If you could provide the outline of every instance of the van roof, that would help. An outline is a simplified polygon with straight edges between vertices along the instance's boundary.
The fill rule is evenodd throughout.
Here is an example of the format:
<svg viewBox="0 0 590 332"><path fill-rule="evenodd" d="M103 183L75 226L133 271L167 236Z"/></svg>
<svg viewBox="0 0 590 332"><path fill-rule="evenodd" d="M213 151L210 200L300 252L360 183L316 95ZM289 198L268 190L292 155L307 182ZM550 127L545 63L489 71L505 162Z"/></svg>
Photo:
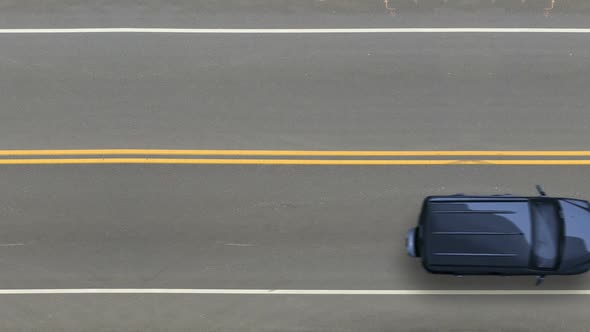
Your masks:
<svg viewBox="0 0 590 332"><path fill-rule="evenodd" d="M424 257L429 267L444 266L498 267L528 267L531 257L532 229L529 202L528 198L508 197L451 197L431 197L427 198L423 217Z"/></svg>

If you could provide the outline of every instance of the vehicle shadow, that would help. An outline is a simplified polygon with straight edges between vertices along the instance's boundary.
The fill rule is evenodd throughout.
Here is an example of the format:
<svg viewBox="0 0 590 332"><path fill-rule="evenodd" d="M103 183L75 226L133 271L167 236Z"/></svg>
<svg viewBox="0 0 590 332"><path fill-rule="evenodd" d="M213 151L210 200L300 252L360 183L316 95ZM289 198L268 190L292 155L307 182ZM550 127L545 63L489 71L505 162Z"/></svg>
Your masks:
<svg viewBox="0 0 590 332"><path fill-rule="evenodd" d="M498 289L507 290L571 290L590 289L590 274L586 274L559 276L547 276L544 282L539 286L535 286L536 276L509 276L487 275L466 275L461 277L443 274L433 274L423 269L421 262L413 257L396 257L394 261L398 263L390 263L390 270L393 276L396 280L395 285L403 284L403 289L428 290L477 290L481 289L490 290Z"/></svg>

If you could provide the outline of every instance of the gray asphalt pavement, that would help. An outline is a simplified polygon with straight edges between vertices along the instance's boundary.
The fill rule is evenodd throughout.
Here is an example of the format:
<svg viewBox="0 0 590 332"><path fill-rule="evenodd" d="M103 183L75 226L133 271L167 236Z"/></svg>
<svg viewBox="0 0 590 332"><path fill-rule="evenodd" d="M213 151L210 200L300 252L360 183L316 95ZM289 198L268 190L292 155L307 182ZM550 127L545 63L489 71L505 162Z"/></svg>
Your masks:
<svg viewBox="0 0 590 332"><path fill-rule="evenodd" d="M493 331L519 332L526 331L587 331L587 309L589 302L587 297L572 296L502 297L447 297L327 296L237 296L119 295L93 295L61 296L5 296L0 304L0 317L3 330L18 331L148 331L162 331L299 332L368 331L372 332L423 331L484 332Z"/></svg>
<svg viewBox="0 0 590 332"><path fill-rule="evenodd" d="M386 5L384 0L371 0L367 1L353 0L229 0L225 1L209 0L167 0L164 6L159 0L98 0L90 2L81 0L2 0L0 4L0 28L19 27L23 28L56 27L105 27L118 26L195 27L216 28L239 27L260 27L264 28L281 27L380 27L385 26L408 27L487 26L534 27L587 27L587 17L590 13L590 4L585 0L555 0L554 8L548 11L549 17L545 17L545 8L551 8L551 0L448 0L445 5L442 0L388 0Z"/></svg>
<svg viewBox="0 0 590 332"><path fill-rule="evenodd" d="M284 35L209 35L110 35L0 35L2 45L0 95L6 113L0 125L0 138L3 148L137 148L340 149L586 149L590 144L589 80L590 35L504 34L436 34Z"/></svg>
<svg viewBox="0 0 590 332"><path fill-rule="evenodd" d="M589 83L590 35L488 33L482 34L202 35L125 34L41 35L0 34L0 149L168 148L172 149L489 150L587 150L590 145ZM422 198L428 195L462 193L533 194L534 184L542 183L551 194L590 199L590 179L588 166L255 166L209 165L4 165L0 167L0 289L101 288L336 289L470 290L487 289L535 290L532 278L472 277L459 278L429 275L403 251L403 235L416 221ZM468 296L174 295L0 295L0 330L5 331L475 331L586 331L588 296ZM558 1L548 17L542 15L546 2L473 1L427 2L397 1L395 17L383 2L339 1L169 1L165 6L155 1L5 1L0 2L0 28L124 27L265 28L368 27L588 27L589 7L584 1ZM548 278L542 289L590 289L588 275Z"/></svg>
<svg viewBox="0 0 590 332"><path fill-rule="evenodd" d="M2 202L1 206L0 285L4 288L170 288L325 289L535 289L532 277L455 277L426 275L418 261L405 256L402 236L415 222L422 197L433 194L470 193L532 193L534 183L541 181L552 194L587 198L590 185L586 167L415 166L411 167L217 166L87 166L4 166L0 177ZM46 329L92 330L104 327L143 330L150 325L154 330L185 329L237 330L356 331L364 327L369 330L464 330L496 331L555 330L556 325L576 332L583 326L586 297L542 297L444 296L440 297L384 296L286 296L210 295L67 295L0 295L6 299L0 307L1 329L36 326ZM588 289L588 275L548 278L542 289Z"/></svg>
<svg viewBox="0 0 590 332"><path fill-rule="evenodd" d="M460 278L435 276L424 273L418 261L406 257L403 245L405 231L416 224L422 198L428 195L463 193L509 193L534 194L534 183L542 182L552 194L585 198L590 187L586 167L406 166L393 167L269 166L206 166L63 165L59 166L14 166L2 168L2 230L0 237L3 269L0 283L5 288L155 288L358 289L534 289L533 278ZM588 283L588 275L566 278L549 278L544 288L563 289L583 289ZM23 243L19 246L1 247L11 243Z"/></svg>

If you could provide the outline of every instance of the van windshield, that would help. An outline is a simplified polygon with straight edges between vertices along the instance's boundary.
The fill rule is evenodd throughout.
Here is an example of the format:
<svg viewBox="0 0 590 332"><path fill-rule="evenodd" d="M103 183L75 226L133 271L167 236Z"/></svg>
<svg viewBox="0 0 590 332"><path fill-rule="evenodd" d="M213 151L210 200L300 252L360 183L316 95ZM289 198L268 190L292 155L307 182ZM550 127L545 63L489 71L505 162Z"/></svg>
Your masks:
<svg viewBox="0 0 590 332"><path fill-rule="evenodd" d="M544 199L539 199L531 202L533 220L533 263L534 267L542 269L551 269L556 268L558 262L559 244L559 239L561 223L555 201Z"/></svg>

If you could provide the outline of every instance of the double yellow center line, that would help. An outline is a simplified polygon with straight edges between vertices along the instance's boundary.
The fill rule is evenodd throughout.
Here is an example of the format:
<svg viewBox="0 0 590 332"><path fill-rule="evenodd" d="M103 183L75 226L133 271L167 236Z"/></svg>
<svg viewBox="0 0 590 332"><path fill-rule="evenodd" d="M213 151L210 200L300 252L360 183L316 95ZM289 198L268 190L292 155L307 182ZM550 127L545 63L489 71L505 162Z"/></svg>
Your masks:
<svg viewBox="0 0 590 332"><path fill-rule="evenodd" d="M369 151L273 150L186 150L164 149L74 149L72 150L0 150L0 165L39 164L221 164L264 165L590 165L590 151L447 151Z"/></svg>

